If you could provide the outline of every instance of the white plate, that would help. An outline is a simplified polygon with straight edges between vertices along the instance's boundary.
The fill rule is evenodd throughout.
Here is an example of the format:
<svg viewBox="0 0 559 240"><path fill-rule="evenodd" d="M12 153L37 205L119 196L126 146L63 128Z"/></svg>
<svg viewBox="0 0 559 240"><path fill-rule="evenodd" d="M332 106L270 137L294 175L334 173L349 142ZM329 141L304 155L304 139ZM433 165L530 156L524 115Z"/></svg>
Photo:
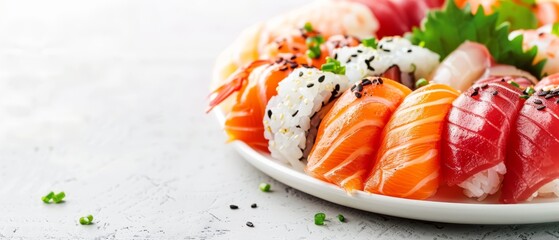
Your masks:
<svg viewBox="0 0 559 240"><path fill-rule="evenodd" d="M413 200L368 193L360 191L351 196L337 186L311 177L271 158L269 155L256 151L244 143L239 141L231 143L238 152L252 165L269 176L285 184L301 191L317 197L340 205L371 212L406 218L439 222L469 224L522 224L552 222L559 221L559 199L540 199L530 203L512 204L500 204L488 201L480 202L464 199L459 202L442 202L443 198L436 198L428 200ZM219 109L215 109L219 122L223 123L223 114Z"/></svg>

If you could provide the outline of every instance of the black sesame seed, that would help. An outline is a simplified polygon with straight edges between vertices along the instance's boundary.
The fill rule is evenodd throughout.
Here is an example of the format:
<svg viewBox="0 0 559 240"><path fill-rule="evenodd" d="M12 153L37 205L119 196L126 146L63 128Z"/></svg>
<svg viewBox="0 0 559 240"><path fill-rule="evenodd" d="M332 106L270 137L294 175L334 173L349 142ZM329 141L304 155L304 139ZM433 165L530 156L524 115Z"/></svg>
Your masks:
<svg viewBox="0 0 559 240"><path fill-rule="evenodd" d="M357 85L353 85L350 90L353 92L355 90L356 86Z"/></svg>
<svg viewBox="0 0 559 240"><path fill-rule="evenodd" d="M230 209L235 210L239 208L237 205L230 205Z"/></svg>
<svg viewBox="0 0 559 240"><path fill-rule="evenodd" d="M354 95L355 93L355 97L360 98L362 97L362 94L359 92L355 92Z"/></svg>
<svg viewBox="0 0 559 240"><path fill-rule="evenodd" d="M357 84L357 91L361 92L363 90L363 86L361 84Z"/></svg>
<svg viewBox="0 0 559 240"><path fill-rule="evenodd" d="M378 80L379 84L383 84L383 80L380 78L378 78Z"/></svg>
<svg viewBox="0 0 559 240"><path fill-rule="evenodd" d="M294 117L298 114L298 110L296 111L292 114L292 117Z"/></svg>
<svg viewBox="0 0 559 240"><path fill-rule="evenodd" d="M541 105L537 107L537 110L542 110L547 106Z"/></svg>
<svg viewBox="0 0 559 240"><path fill-rule="evenodd" d="M491 94L494 96L498 94L498 91L494 90L496 91L492 91Z"/></svg>
<svg viewBox="0 0 559 240"><path fill-rule="evenodd" d="M346 62L346 64L350 63L351 62L351 58L349 58Z"/></svg>
<svg viewBox="0 0 559 240"><path fill-rule="evenodd" d="M479 87L475 87L474 90L474 91L478 92L476 91L479 91L480 88Z"/></svg>
<svg viewBox="0 0 559 240"><path fill-rule="evenodd" d="M488 84L484 84L480 87L483 89L487 88L488 86Z"/></svg>
<svg viewBox="0 0 559 240"><path fill-rule="evenodd" d="M284 66L279 69L280 71L284 71L288 69L288 67L286 66Z"/></svg>
<svg viewBox="0 0 559 240"><path fill-rule="evenodd" d="M251 206L251 208L257 208L257 204L255 203L254 202Z"/></svg>
<svg viewBox="0 0 559 240"><path fill-rule="evenodd" d="M296 128L301 128L301 126L299 125L297 125Z"/></svg>
<svg viewBox="0 0 559 240"><path fill-rule="evenodd" d="M412 49L408 49L407 52L410 53L412 52Z"/></svg>
<svg viewBox="0 0 559 240"><path fill-rule="evenodd" d="M352 54L351 57L357 57L359 55L355 54Z"/></svg>
<svg viewBox="0 0 559 240"><path fill-rule="evenodd" d="M334 89L337 93L340 89L340 85L338 84L336 84Z"/></svg>
<svg viewBox="0 0 559 240"><path fill-rule="evenodd" d="M381 49L385 52L391 52L391 50L387 49Z"/></svg>
<svg viewBox="0 0 559 240"><path fill-rule="evenodd" d="M554 94L548 94L543 98L548 99L555 96Z"/></svg>
<svg viewBox="0 0 559 240"><path fill-rule="evenodd" d="M334 58L336 61L338 56L336 52L334 55Z"/></svg>
<svg viewBox="0 0 559 240"><path fill-rule="evenodd" d="M383 44L379 45L379 49L383 49L383 45L381 45Z"/></svg>
<svg viewBox="0 0 559 240"><path fill-rule="evenodd" d="M477 91L473 91L470 96L472 97L478 95L478 92Z"/></svg>
<svg viewBox="0 0 559 240"><path fill-rule="evenodd" d="M293 70L294 69L298 67L298 64L296 63L291 63L290 66Z"/></svg>
<svg viewBox="0 0 559 240"><path fill-rule="evenodd" d="M274 62L278 64L280 63L284 60L281 56L280 58L279 58Z"/></svg>
<svg viewBox="0 0 559 240"><path fill-rule="evenodd" d="M296 59L296 55L292 55L290 59L291 60L295 60Z"/></svg>
<svg viewBox="0 0 559 240"><path fill-rule="evenodd" d="M311 83L307 85L307 88L310 88L314 86L314 83Z"/></svg>
<svg viewBox="0 0 559 240"><path fill-rule="evenodd" d="M543 102L541 100L537 99L533 101L535 102L533 103L538 104L542 104Z"/></svg>
<svg viewBox="0 0 559 240"><path fill-rule="evenodd" d="M246 223L247 226L252 228L253 226L254 228L254 224L253 223L249 221L249 222Z"/></svg>
<svg viewBox="0 0 559 240"><path fill-rule="evenodd" d="M502 77L501 82L505 82L505 79L503 78Z"/></svg>
<svg viewBox="0 0 559 240"><path fill-rule="evenodd" d="M559 103L559 97L556 101L556 103Z"/></svg>
<svg viewBox="0 0 559 240"><path fill-rule="evenodd" d="M363 79L361 83L363 86L370 85L372 82L368 79Z"/></svg>
<svg viewBox="0 0 559 240"><path fill-rule="evenodd" d="M325 76L323 75L318 78L318 82L321 83L325 80Z"/></svg>
<svg viewBox="0 0 559 240"><path fill-rule="evenodd" d="M373 55L367 60L370 62L372 62L375 58L375 56Z"/></svg>
<svg viewBox="0 0 559 240"><path fill-rule="evenodd" d="M544 96L548 94L550 92L548 91L541 91L536 95L540 96Z"/></svg>
<svg viewBox="0 0 559 240"><path fill-rule="evenodd" d="M363 51L359 49L357 51L358 53L362 53Z"/></svg>
<svg viewBox="0 0 559 240"><path fill-rule="evenodd" d="M303 72L299 72L299 77L301 77L305 74Z"/></svg>

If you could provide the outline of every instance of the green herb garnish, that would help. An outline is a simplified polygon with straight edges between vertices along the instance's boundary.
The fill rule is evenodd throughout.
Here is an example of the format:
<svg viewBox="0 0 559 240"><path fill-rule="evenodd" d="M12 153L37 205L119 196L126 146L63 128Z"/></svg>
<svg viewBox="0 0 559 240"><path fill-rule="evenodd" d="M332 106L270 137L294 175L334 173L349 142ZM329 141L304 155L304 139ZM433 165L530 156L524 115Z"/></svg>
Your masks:
<svg viewBox="0 0 559 240"><path fill-rule="evenodd" d="M507 82L517 88L520 88L520 85L514 81L511 80Z"/></svg>
<svg viewBox="0 0 559 240"><path fill-rule="evenodd" d="M321 51L319 46L310 46L308 50L306 52L307 56L313 59L319 58L321 55Z"/></svg>
<svg viewBox="0 0 559 240"><path fill-rule="evenodd" d="M551 33L557 36L559 36L559 22L556 23L555 22L552 26L552 30Z"/></svg>
<svg viewBox="0 0 559 240"><path fill-rule="evenodd" d="M413 44L420 45L423 41L424 47L439 54L443 60L461 44L466 41L472 41L480 43L486 46L491 54L498 63L512 65L529 72L535 76L540 77L545 61L541 61L535 64L532 64L537 53L537 47L534 47L527 51L523 51L523 37L521 34L510 41L508 37L510 28L510 23L506 22L499 24L499 13L495 13L490 15L485 15L481 6L478 9L475 15L471 13L469 5L463 9L457 8L455 1L447 1L446 7L442 10L434 11L430 12L422 24L421 28L414 28L412 33L409 37Z"/></svg>
<svg viewBox="0 0 559 240"><path fill-rule="evenodd" d="M306 22L303 28L306 32L311 32L313 31L313 27L311 23L310 22Z"/></svg>
<svg viewBox="0 0 559 240"><path fill-rule="evenodd" d="M525 91L526 94L531 95L535 93L536 92L534 88L530 86L526 88Z"/></svg>
<svg viewBox="0 0 559 240"><path fill-rule="evenodd" d="M340 222L345 222L345 217L341 214L340 213L337 217Z"/></svg>
<svg viewBox="0 0 559 240"><path fill-rule="evenodd" d="M49 202L50 204L51 199L54 197L55 193L51 191L52 192L50 192L46 195L41 198L43 202L48 204Z"/></svg>
<svg viewBox="0 0 559 240"><path fill-rule="evenodd" d="M259 189L264 192L269 192L271 188L271 185L267 183L262 183L259 185Z"/></svg>
<svg viewBox="0 0 559 240"><path fill-rule="evenodd" d="M375 49L377 48L378 43L377 39L373 37L374 38L363 39L361 42L362 45L366 47L369 47Z"/></svg>
<svg viewBox="0 0 559 240"><path fill-rule="evenodd" d="M335 74L339 74L341 75L345 74L345 71L346 69L344 65L343 67L339 61L329 57L326 58L326 63L321 66L321 70L324 72L331 72Z"/></svg>
<svg viewBox="0 0 559 240"><path fill-rule="evenodd" d="M533 29L538 27L538 21L534 13L530 8L523 5L510 0L501 0L499 6L494 7L494 12L498 13L498 18L497 25L506 22L510 23L510 30L525 29Z"/></svg>
<svg viewBox="0 0 559 240"><path fill-rule="evenodd" d="M525 99L527 99L531 96L527 95L521 95L520 98Z"/></svg>
<svg viewBox="0 0 559 240"><path fill-rule="evenodd" d="M93 216L91 215L89 215L85 217L81 217L79 220L79 223L82 225L90 225L92 224Z"/></svg>
<svg viewBox="0 0 559 240"><path fill-rule="evenodd" d="M53 202L57 204L62 202L65 196L65 193L63 192L59 192L61 193L55 194L52 198Z"/></svg>
<svg viewBox="0 0 559 240"><path fill-rule="evenodd" d="M315 226L316 225L324 225L324 223L326 216L324 213L316 213L314 217Z"/></svg>
<svg viewBox="0 0 559 240"><path fill-rule="evenodd" d="M415 87L418 88L428 85L430 83L424 78L422 78L418 80L415 83Z"/></svg>

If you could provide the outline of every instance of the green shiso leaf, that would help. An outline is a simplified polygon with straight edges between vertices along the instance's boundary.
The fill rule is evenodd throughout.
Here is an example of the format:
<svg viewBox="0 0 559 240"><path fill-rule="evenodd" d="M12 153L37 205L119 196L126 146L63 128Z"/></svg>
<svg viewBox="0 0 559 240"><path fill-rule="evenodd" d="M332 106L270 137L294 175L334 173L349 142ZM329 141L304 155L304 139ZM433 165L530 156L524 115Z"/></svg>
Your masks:
<svg viewBox="0 0 559 240"><path fill-rule="evenodd" d="M533 47L527 51L523 51L522 44L523 36L520 35L511 40L508 38L510 30L510 23L507 21L499 23L499 12L489 15L485 15L481 6L477 10L476 14L472 14L469 5L462 9L458 8L453 1L448 1L444 9L430 12L427 16L420 28L414 28L409 38L414 45L424 44L424 47L439 54L443 60L461 44L466 41L471 41L480 43L486 46L491 54L498 63L512 65L518 68L529 72L535 76L540 78L545 60L532 64L537 52L537 47Z"/></svg>

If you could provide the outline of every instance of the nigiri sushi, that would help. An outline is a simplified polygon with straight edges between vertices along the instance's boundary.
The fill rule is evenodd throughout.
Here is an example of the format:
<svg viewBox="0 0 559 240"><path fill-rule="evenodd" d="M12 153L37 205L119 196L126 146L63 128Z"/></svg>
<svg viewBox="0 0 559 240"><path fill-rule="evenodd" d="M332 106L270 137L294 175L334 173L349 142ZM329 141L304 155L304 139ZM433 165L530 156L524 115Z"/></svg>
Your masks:
<svg viewBox="0 0 559 240"><path fill-rule="evenodd" d="M445 117L450 108L453 101L458 97L459 93L448 85L431 83L418 89L407 96L394 113L385 127L381 136L381 143L372 172L365 185L364 190L368 192L398 197L414 199L426 199L435 194L439 186L440 166L440 143Z"/></svg>
<svg viewBox="0 0 559 240"><path fill-rule="evenodd" d="M537 90L540 90L546 87L555 85L558 86L559 86L559 73L557 73L548 76L542 79L533 87Z"/></svg>
<svg viewBox="0 0 559 240"><path fill-rule="evenodd" d="M559 57L557 54L559 51L559 37L551 33L551 23L550 25L544 26L538 29L521 30L517 30L510 33L510 38L513 38L519 35L523 35L523 49L528 50L534 47L538 48L537 54L533 61L533 64L542 64L541 60L545 60L542 71L542 75L549 75L559 73Z"/></svg>
<svg viewBox="0 0 559 240"><path fill-rule="evenodd" d="M357 39L347 36L332 36L325 43L320 45L321 49L321 54L315 58L308 57L305 53L306 49L305 40L314 37L322 37L316 31L306 32L306 38L299 36L293 36L289 38L284 38L273 43L270 51L267 55L269 59L255 61L231 76L229 81L212 92L210 96L209 110L223 102L238 92L230 107L226 109L226 115L224 127L230 141L237 140L243 141L253 148L263 151L268 151L268 142L264 137L264 127L262 121L266 105L272 96L276 95L278 83L296 68L302 66L311 67L309 66L319 67L323 64L330 51L343 46L353 46L360 43Z"/></svg>
<svg viewBox="0 0 559 240"><path fill-rule="evenodd" d="M493 64L494 60L488 50L484 45L469 41L462 44L448 56L444 59L438 67L428 79L435 83L439 83L448 85L460 91L465 91L473 85L485 72Z"/></svg>
<svg viewBox="0 0 559 240"><path fill-rule="evenodd" d="M476 83L478 85L490 82L494 82L496 79L506 77L513 77L515 82L522 88L526 88L527 87L532 86L538 83L538 80L534 76L527 72L510 65L496 64L487 69L483 75Z"/></svg>
<svg viewBox="0 0 559 240"><path fill-rule="evenodd" d="M504 177L500 200L504 203L516 203L530 200L534 197L543 196L559 196L559 151L559 102L559 87L555 86L547 86L533 94L530 98L528 98L520 111L519 115L510 136L509 143L507 149L507 158L506 160L507 172Z"/></svg>
<svg viewBox="0 0 559 240"><path fill-rule="evenodd" d="M354 47L343 47L332 51L331 57L338 60L342 65L346 67L346 74L350 80L357 81L367 76L379 76L394 68L398 74L391 74L392 80L401 82L411 89L415 88L415 80L428 77L433 70L439 65L439 55L425 48L413 45L407 39L399 37L385 37L379 41L376 48L366 46L362 44ZM405 78L400 76L401 73L410 76ZM408 81L400 81L407 78L412 79Z"/></svg>
<svg viewBox="0 0 559 240"><path fill-rule="evenodd" d="M278 37L290 35L297 32L306 22L310 23L317 29L319 29L325 38L339 34L353 36L360 38L372 37L378 29L379 25L377 20L371 11L364 5L356 2L332 0L321 0L305 4L298 8L272 18L264 22L258 23L244 30L236 40L218 56L214 69L213 78L213 87L217 86L221 84L234 72L240 68L256 60L261 59L261 55L266 46L276 40Z"/></svg>
<svg viewBox="0 0 559 240"><path fill-rule="evenodd" d="M313 68L298 68L279 83L278 88L277 95L271 98L267 104L264 116L263 123L265 130L264 136L268 142L268 147L273 158L292 164L293 168L302 171L306 165L306 156L311 149L314 143L314 137L309 137L309 134L320 125L321 115L326 112L325 106L330 106L329 103L344 92L351 84L346 76L323 71Z"/></svg>
<svg viewBox="0 0 559 240"><path fill-rule="evenodd" d="M441 156L441 167L443 175L443 182L450 186L458 185L463 189L466 196L482 200L488 196L495 193L499 190L503 176L506 172L505 161L507 145L511 128L515 126L516 117L524 102L521 89L507 82L516 80L507 76L506 78L494 78L486 80L485 83L475 85L462 94L454 101L446 119L442 133Z"/></svg>
<svg viewBox="0 0 559 240"><path fill-rule="evenodd" d="M343 188L349 193L355 190L362 190L364 181L372 165L378 146L379 138L384 126L400 102L412 91L403 85L388 79L368 77L357 83L339 98L325 116L320 125L314 146L309 154L306 172L312 176L335 184Z"/></svg>

